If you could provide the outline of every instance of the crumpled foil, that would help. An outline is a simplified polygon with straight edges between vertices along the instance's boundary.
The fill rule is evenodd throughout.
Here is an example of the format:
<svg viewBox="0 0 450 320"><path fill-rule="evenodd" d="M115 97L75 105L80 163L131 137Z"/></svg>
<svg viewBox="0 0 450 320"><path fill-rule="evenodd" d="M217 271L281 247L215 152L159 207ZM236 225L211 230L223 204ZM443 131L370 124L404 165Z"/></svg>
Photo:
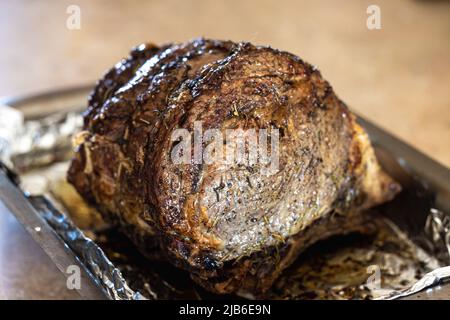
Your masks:
<svg viewBox="0 0 450 320"><path fill-rule="evenodd" d="M450 261L450 216L445 214L441 211L432 208L427 218L425 226L425 231L431 240L432 244L437 244L437 247L444 248L446 249L446 253L444 250L439 250L435 253L441 256L441 259Z"/></svg>
<svg viewBox="0 0 450 320"><path fill-rule="evenodd" d="M188 274L163 262L151 262L142 257L129 240L105 223L94 209L87 206L70 185L65 182L65 174L71 153L71 136L81 128L82 116L77 113L62 113L36 120L27 121L11 107L0 111L2 126L0 132L0 161L19 174L22 189L29 195L30 202L91 272L94 281L102 287L110 299L179 299L238 298L234 296L216 296L203 290L191 281ZM414 194L407 194L394 200L397 204L382 206L379 219L374 219L378 231L371 235L353 235L338 237L323 241L308 249L277 281L266 297L274 299L394 299L410 295L450 280L450 216L429 206ZM414 229L401 222L406 219L396 218L397 211L405 206L409 218L420 212L425 215L425 224L418 218L412 222ZM369 282L371 266L379 267L382 281L375 287ZM420 205L406 205L420 200Z"/></svg>
<svg viewBox="0 0 450 320"><path fill-rule="evenodd" d="M435 249L435 254L441 258L444 261L450 262L450 216L436 209L432 208L426 220L425 227L425 232L428 236L428 240L432 243ZM409 288L398 292L393 292L383 297L385 299L396 299L401 297L405 297L424 290L438 285L445 282L450 281L450 265L444 267L438 268L426 274L422 278ZM447 250L442 250L444 248Z"/></svg>
<svg viewBox="0 0 450 320"><path fill-rule="evenodd" d="M71 138L74 132L77 132L81 128L83 121L81 114L72 112L68 113L57 113L38 120L31 120L25 121L23 115L16 109L6 106L0 106L0 160L8 166L18 172L33 167L44 166L68 158L72 152Z"/></svg>
<svg viewBox="0 0 450 320"><path fill-rule="evenodd" d="M110 299L119 300L140 300L145 299L141 294L130 289L120 270L113 265L104 252L93 240L89 238L77 227L76 227L68 217L57 210L45 197L39 196L30 196L30 200L32 204L43 216L47 222L87 266L89 270L100 283L102 287Z"/></svg>

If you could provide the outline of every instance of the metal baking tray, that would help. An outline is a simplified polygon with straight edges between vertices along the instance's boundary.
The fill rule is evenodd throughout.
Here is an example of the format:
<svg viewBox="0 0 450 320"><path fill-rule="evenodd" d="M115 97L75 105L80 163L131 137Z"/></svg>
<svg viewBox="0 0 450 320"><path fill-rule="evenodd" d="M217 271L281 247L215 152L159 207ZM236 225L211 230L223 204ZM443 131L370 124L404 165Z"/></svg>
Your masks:
<svg viewBox="0 0 450 320"><path fill-rule="evenodd" d="M430 210L438 210L444 214L450 214L450 170L366 120L358 116L360 123L369 134L382 167L401 184L406 193L401 203L404 207L395 219L406 225L411 220L415 220L410 227L420 233ZM78 265L82 271L81 285L78 291L82 298L89 299L120 298L141 298L126 286L121 288L122 292L109 291L101 281L101 274L96 273L83 262L83 257L64 241L60 233L42 215L36 208L36 202L43 199L33 199L21 190L16 182L17 176L9 170L0 161L0 199L15 216L55 264L60 271L65 273L69 265ZM6 105L20 110L28 120L36 120L59 112L80 111L85 108L87 97L93 86L86 86L25 97L18 97L0 99L0 105ZM401 295L396 295L397 299L450 299L449 268L438 277L429 277L424 279L420 285L420 290L410 290ZM113 269L115 280L119 282L123 280L121 274L115 274ZM102 266L110 269L115 266ZM398 211L398 204L393 204Z"/></svg>

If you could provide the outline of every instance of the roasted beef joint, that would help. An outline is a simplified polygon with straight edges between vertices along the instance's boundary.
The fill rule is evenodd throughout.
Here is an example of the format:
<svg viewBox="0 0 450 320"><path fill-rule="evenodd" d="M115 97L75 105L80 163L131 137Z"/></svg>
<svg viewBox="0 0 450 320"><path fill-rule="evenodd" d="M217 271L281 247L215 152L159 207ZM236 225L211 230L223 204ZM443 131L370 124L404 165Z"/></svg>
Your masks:
<svg viewBox="0 0 450 320"><path fill-rule="evenodd" d="M68 173L68 179L87 202L97 208L108 221L122 230L148 258L165 260L190 272L193 279L208 290L219 293L249 293L260 295L268 289L284 269L290 265L302 251L316 241L331 235L366 229L364 210L391 199L399 189L398 185L380 169L366 133L357 123L354 116L336 95L317 69L290 53L247 43L197 39L186 43L158 46L147 44L135 48L128 57L117 64L99 81L90 97L84 117L84 130L74 137L75 155ZM209 159L200 150L211 151Z"/></svg>

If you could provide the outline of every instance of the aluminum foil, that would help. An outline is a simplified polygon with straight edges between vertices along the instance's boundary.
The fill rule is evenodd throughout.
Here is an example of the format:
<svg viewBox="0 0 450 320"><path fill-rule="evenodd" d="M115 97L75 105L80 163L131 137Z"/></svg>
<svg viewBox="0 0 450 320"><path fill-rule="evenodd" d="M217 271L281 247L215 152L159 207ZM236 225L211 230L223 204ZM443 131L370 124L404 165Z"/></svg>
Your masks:
<svg viewBox="0 0 450 320"><path fill-rule="evenodd" d="M13 108L0 109L0 117L2 124L0 132L0 161L19 174L22 188L34 206L61 238L75 253L91 273L94 279L104 290L110 299L178 299L239 298L235 296L215 296L194 284L187 273L162 262L151 262L143 258L130 242L116 230L106 224L96 210L87 206L70 185L65 182L65 174L71 153L71 136L81 128L82 116L76 113L62 113L36 120L27 121ZM373 219L376 233L368 235L353 235L337 237L318 243L304 253L278 280L264 298L281 299L393 299L409 295L437 285L450 279L450 216L431 207L422 191L416 193L413 189L396 198L393 203L379 208L368 214L373 214L379 218ZM378 282L375 276L378 269L380 278Z"/></svg>
<svg viewBox="0 0 450 320"><path fill-rule="evenodd" d="M141 294L130 289L120 270L113 265L104 252L93 240L89 238L77 227L73 223L68 217L57 210L45 197L39 196L30 196L30 200L32 204L43 216L47 222L69 246L86 265L88 269L98 281L110 299L119 300L140 300L145 299Z"/></svg>
<svg viewBox="0 0 450 320"><path fill-rule="evenodd" d="M6 106L0 106L0 160L8 166L18 172L34 167L46 165L69 158L71 151L71 136L81 128L83 121L81 114L77 113L57 113L41 119L25 121L21 112L13 108Z"/></svg>

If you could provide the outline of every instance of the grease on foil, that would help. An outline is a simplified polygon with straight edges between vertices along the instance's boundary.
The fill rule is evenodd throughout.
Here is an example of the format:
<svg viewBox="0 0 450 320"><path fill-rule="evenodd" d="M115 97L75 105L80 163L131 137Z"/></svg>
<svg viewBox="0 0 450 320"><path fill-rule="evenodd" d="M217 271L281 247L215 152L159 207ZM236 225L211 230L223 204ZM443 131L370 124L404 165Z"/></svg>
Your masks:
<svg viewBox="0 0 450 320"><path fill-rule="evenodd" d="M0 131L0 160L20 175L22 189L28 194L31 202L64 241L77 255L91 273L94 279L104 290L110 299L170 299L185 298L204 299L215 297L194 284L187 273L162 262L151 262L143 258L127 239L106 224L96 210L88 206L64 179L71 153L71 136L82 128L82 116L76 113L57 114L37 120L25 121L22 115L12 108L6 108L1 113L2 123L7 124ZM426 251L409 238L409 234L385 217L373 220L377 231L373 234L340 236L318 243L304 253L277 281L265 298L282 299L393 299L410 295L431 287L450 279L450 233L450 217L437 209L431 209L426 222L422 241L428 244Z"/></svg>

